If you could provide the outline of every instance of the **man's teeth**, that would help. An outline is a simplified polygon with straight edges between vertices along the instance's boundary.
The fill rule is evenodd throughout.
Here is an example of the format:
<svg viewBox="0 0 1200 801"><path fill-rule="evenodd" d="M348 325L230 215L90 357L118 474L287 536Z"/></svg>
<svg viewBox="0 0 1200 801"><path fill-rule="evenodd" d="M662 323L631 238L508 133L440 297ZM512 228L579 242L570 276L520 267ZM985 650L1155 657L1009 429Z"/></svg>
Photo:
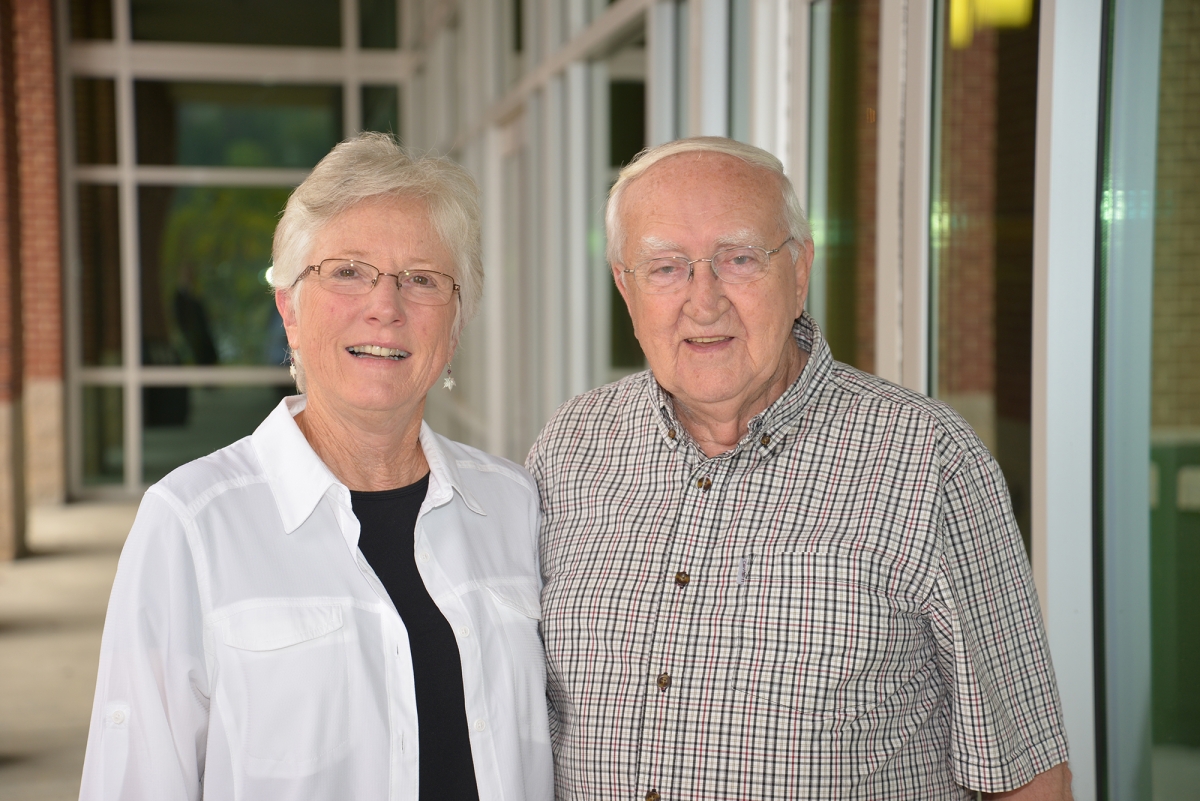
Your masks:
<svg viewBox="0 0 1200 801"><path fill-rule="evenodd" d="M408 357L409 353L400 349L387 348L379 346L367 345L365 346L351 346L347 350L353 354L360 355L369 355L388 358L401 359Z"/></svg>
<svg viewBox="0 0 1200 801"><path fill-rule="evenodd" d="M688 341L699 344L708 344L723 341L729 338L725 337L697 337L689 338Z"/></svg>

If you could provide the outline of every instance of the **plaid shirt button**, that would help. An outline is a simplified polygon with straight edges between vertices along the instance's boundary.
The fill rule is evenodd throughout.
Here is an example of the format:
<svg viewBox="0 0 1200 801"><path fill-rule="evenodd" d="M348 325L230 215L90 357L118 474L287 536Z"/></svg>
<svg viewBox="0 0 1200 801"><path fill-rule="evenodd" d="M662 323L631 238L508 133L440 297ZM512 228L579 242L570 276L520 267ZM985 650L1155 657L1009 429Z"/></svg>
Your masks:
<svg viewBox="0 0 1200 801"><path fill-rule="evenodd" d="M651 789L645 796L645 801L660 801L661 797L657 790Z"/></svg>
<svg viewBox="0 0 1200 801"><path fill-rule="evenodd" d="M664 692L671 686L671 678L669 674L664 672L659 675L656 682L659 689Z"/></svg>
<svg viewBox="0 0 1200 801"><path fill-rule="evenodd" d="M674 579L676 584L681 588L686 586L690 581L690 577L687 571L681 571L676 573Z"/></svg>

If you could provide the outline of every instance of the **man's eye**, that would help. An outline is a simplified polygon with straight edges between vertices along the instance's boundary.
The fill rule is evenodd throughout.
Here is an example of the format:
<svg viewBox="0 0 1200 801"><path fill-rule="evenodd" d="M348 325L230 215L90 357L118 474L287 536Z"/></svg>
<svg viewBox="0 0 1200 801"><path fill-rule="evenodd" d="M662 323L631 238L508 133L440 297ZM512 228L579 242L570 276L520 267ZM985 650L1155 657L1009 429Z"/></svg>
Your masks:
<svg viewBox="0 0 1200 801"><path fill-rule="evenodd" d="M648 271L650 275L660 277L669 277L684 269L682 264L675 260L667 259L650 262L648 266Z"/></svg>

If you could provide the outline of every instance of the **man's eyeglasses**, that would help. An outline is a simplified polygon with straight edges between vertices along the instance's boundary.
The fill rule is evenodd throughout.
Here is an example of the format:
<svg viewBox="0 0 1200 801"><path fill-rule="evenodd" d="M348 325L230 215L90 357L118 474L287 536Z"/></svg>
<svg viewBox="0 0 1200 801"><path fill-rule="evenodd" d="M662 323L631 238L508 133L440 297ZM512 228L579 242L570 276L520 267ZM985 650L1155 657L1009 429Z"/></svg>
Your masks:
<svg viewBox="0 0 1200 801"><path fill-rule="evenodd" d="M676 292L693 278L695 263L709 262L715 276L726 284L747 284L758 280L765 275L770 263L770 257L779 252L795 238L790 237L777 248L770 250L755 246L740 246L722 249L709 258L690 260L680 256L655 258L641 263L632 269L624 269L623 273L632 273L639 287L649 294L666 294Z"/></svg>
<svg viewBox="0 0 1200 801"><path fill-rule="evenodd" d="M317 265L311 265L297 278L296 284L310 273L316 275L321 287L337 294L350 295L364 295L370 292L382 276L392 277L403 297L414 303L434 306L447 304L461 288L451 276L439 272L426 270L406 270L396 274L383 273L373 266L364 262L347 259L324 259Z"/></svg>

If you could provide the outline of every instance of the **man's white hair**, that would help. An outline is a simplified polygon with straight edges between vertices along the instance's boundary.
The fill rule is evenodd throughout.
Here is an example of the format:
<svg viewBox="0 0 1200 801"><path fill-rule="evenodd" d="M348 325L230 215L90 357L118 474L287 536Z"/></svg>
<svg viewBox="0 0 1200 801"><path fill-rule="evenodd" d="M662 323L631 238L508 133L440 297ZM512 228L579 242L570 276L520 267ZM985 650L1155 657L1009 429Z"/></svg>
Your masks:
<svg viewBox="0 0 1200 801"><path fill-rule="evenodd" d="M795 191L778 158L763 149L724 137L693 137L674 141L642 151L620 173L609 193L605 214L607 246L606 255L610 264L623 263L623 251L626 243L624 225L621 215L621 201L627 188L652 166L665 159L687 153L717 153L733 157L772 173L775 177L780 195L780 221L795 241L791 247L794 259L798 254L799 247L812 239L811 230Z"/></svg>
<svg viewBox="0 0 1200 801"><path fill-rule="evenodd" d="M483 287L480 209L476 184L467 171L449 159L428 156L413 158L389 133L365 133L334 146L291 195L274 233L270 282L276 292L291 289L292 310L296 311L305 282L295 283L310 263L312 243L317 234L343 212L360 203L388 197L417 198L427 204L434 229L454 257L460 290L454 326L455 338L479 310ZM292 353L293 371L299 389L304 392L304 375L296 353Z"/></svg>

